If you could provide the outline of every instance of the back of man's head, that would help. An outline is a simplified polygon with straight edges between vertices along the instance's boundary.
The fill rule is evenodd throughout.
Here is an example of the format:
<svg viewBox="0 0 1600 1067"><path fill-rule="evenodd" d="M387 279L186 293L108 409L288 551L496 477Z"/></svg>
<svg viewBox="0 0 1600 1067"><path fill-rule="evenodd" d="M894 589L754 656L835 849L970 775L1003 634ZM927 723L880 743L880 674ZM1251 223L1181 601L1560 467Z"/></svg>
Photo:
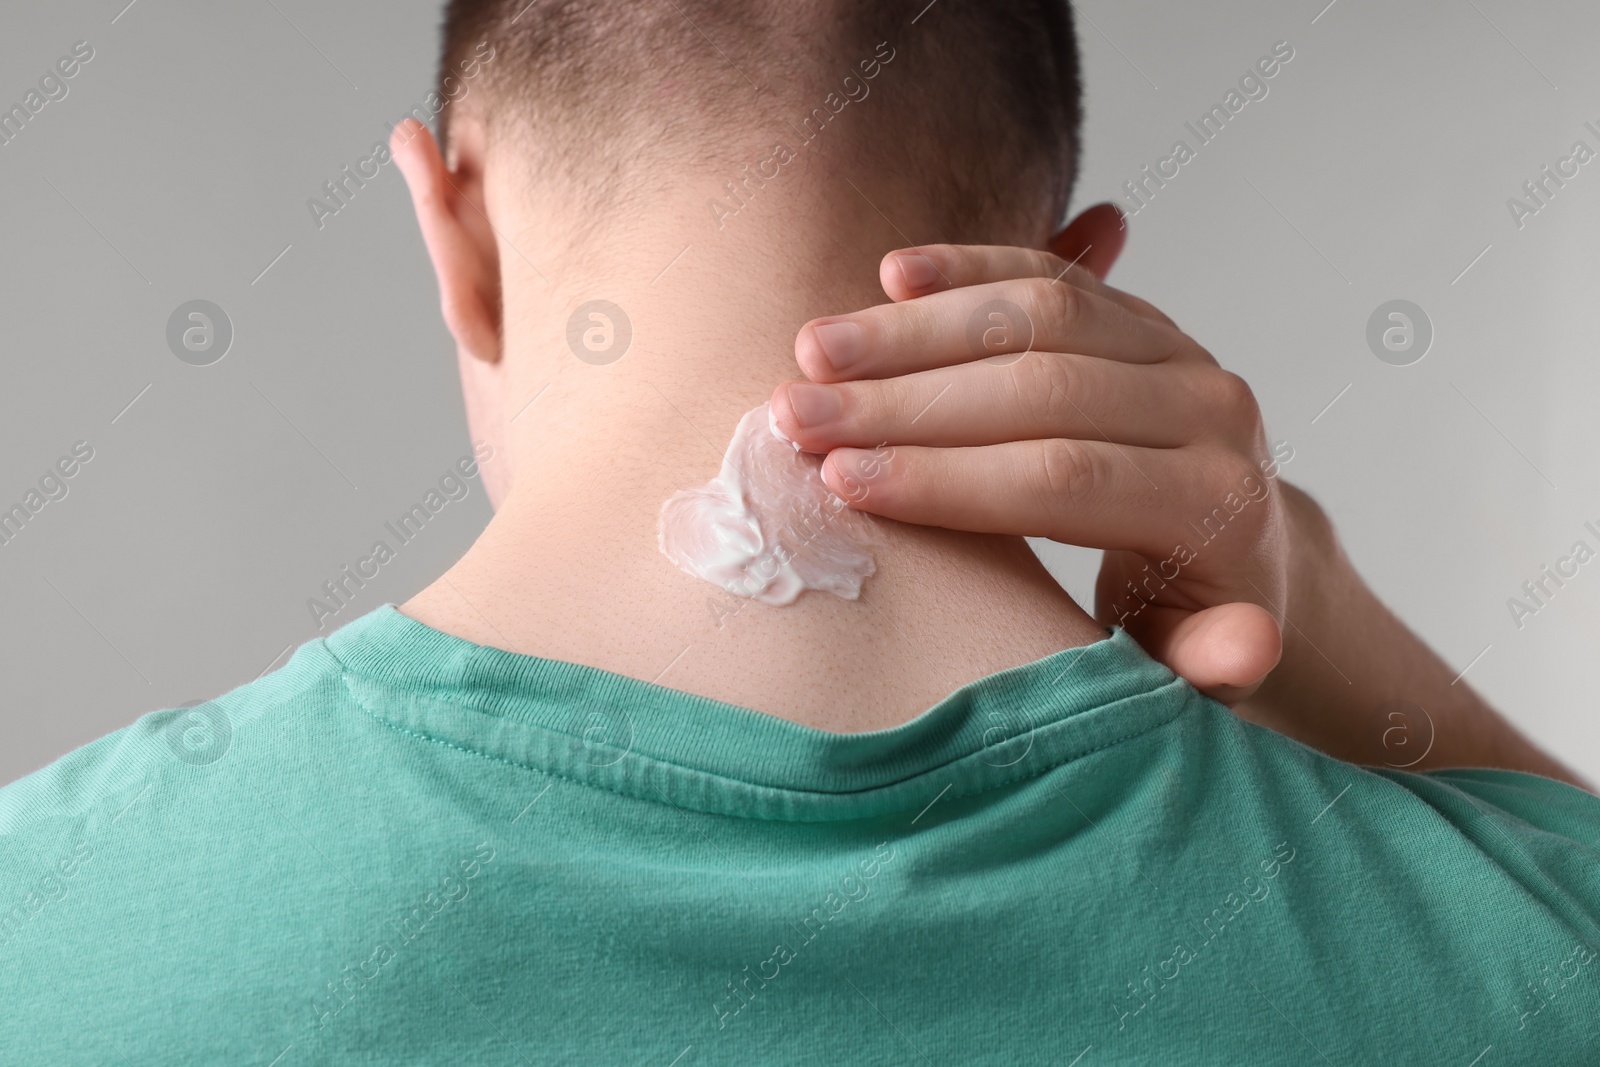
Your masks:
<svg viewBox="0 0 1600 1067"><path fill-rule="evenodd" d="M596 209L613 207L696 168L740 177L746 163L771 174L788 162L778 145L798 158L819 143L847 177L897 168L954 228L942 240L981 239L995 221L1022 218L1053 226L1064 212L1077 161L1080 90L1075 37L1068 0L620 0L450 0L445 16L440 95L453 102L440 120L448 153L450 123L470 116L482 123L491 141L526 162L530 182L564 180Z"/></svg>

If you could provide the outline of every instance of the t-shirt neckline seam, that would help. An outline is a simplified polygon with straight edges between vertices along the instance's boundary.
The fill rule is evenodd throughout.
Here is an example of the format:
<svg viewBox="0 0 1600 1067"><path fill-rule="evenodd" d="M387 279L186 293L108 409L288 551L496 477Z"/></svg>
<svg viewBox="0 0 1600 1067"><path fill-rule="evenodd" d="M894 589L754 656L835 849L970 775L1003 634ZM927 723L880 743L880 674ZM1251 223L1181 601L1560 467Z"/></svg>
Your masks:
<svg viewBox="0 0 1600 1067"><path fill-rule="evenodd" d="M450 738L432 734L393 720L362 698L351 684L352 675L382 687L386 683L345 667L344 661L329 649L339 666L341 686L358 708L379 725L411 740L435 745L534 774L634 800L732 817L782 823L839 821L912 810L917 803L868 813L820 812L817 818L800 819L759 812L729 810L728 806L683 805L657 789L657 795L572 776L557 769L515 759ZM852 799L864 801L890 790L903 790L912 783L967 763L982 754L975 751L900 779L857 790L839 791L808 790L754 782L636 752L624 756L680 775L754 791L768 797L846 807ZM1186 714L1196 693L1190 693L1168 714L1084 750L1068 751L1023 775L992 778L978 788L958 790L943 799L954 800L977 796L1039 777L1068 764L1163 728ZM1183 679L1175 677L1159 688L1124 697L1100 708L1133 701L1143 701L1175 687L1188 688ZM571 736L537 723L517 722L519 727L566 737ZM470 703L461 706L476 714L503 719ZM1047 730L1069 723L1071 718L1052 721L1036 729ZM414 694L400 694L411 700Z"/></svg>

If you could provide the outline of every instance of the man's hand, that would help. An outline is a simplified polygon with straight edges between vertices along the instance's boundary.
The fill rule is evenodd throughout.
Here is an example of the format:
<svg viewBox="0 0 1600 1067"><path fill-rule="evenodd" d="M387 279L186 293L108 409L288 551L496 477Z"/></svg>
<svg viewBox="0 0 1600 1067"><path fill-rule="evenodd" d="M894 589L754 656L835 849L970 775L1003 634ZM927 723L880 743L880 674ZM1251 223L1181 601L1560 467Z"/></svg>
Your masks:
<svg viewBox="0 0 1600 1067"><path fill-rule="evenodd" d="M1594 788L1517 731L1380 602L1344 555L1331 523L1309 496L1275 478L1288 453L1269 450L1251 390L1150 304L1104 285L1096 274L1050 253L1018 248L937 246L890 253L880 277L894 303L806 324L796 341L797 360L809 381L783 384L771 399L777 428L807 451L827 454L822 477L855 508L908 522L979 532L1035 536L1107 550L1096 591L1099 620L1124 626L1155 659L1240 714L1342 760L1412 770L1473 766L1522 770ZM1103 272L1116 254L1103 251L1083 259ZM1292 613L1288 642L1278 627Z"/></svg>
<svg viewBox="0 0 1600 1067"><path fill-rule="evenodd" d="M1275 479L1282 458L1269 450L1250 388L1150 304L1104 285L1094 274L1051 253L1019 248L945 245L903 250L884 257L880 278L893 303L808 323L797 336L796 357L808 380L778 387L771 402L778 428L807 452L826 453L823 479L857 509L908 522L978 532L1033 536L1107 550L1098 584L1096 614L1103 623L1122 625L1155 657L1210 695L1232 704L1253 692L1279 660L1287 573L1286 516Z"/></svg>

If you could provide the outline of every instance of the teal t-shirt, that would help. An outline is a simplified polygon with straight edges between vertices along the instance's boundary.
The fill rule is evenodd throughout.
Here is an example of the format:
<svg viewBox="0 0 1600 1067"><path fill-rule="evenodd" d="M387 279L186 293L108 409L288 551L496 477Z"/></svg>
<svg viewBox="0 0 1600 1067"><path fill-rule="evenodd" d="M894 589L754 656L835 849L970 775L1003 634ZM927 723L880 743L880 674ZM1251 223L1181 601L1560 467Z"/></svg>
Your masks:
<svg viewBox="0 0 1600 1067"><path fill-rule="evenodd" d="M842 736L586 667L485 648L431 629L386 606L299 650L283 669L198 707L157 712L0 791L0 1062L7 1064L750 1064L1311 1064L1596 1065L1600 1049L1600 798L1537 776L1485 771L1422 774L1351 767L1240 720L1149 659L1125 633L975 682L895 730Z"/></svg>

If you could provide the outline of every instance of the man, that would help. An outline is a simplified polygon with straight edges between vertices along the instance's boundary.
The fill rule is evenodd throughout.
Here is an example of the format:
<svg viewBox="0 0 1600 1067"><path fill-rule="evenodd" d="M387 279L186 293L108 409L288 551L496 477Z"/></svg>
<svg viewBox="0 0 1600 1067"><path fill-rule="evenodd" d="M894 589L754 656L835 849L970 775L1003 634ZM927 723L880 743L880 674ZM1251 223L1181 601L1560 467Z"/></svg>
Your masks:
<svg viewBox="0 0 1600 1067"><path fill-rule="evenodd" d="M458 348L469 415L497 515L471 551L426 591L304 646L285 668L199 708L156 713L0 793L14 907L1 915L7 1062L985 1063L1593 1062L1600 992L1600 802L1462 688L1359 584L1313 503L1286 487L1247 390L1150 306L1102 284L1122 238L1115 211L1091 209L1059 233L1075 164L1078 77L1067 5L1050 3L538 3L456 0L446 14L444 70L478 55L483 78L449 110L442 151L416 123L394 137ZM782 608L735 595L675 569L656 544L662 502L711 478L741 416L769 401L775 430L822 460L818 476L872 526L875 570L855 601L815 591ZM1019 538L1045 534L1109 549L1098 623L1053 584ZM1331 755L1242 721L1195 685ZM1280 662L1276 618L1295 618Z"/></svg>

